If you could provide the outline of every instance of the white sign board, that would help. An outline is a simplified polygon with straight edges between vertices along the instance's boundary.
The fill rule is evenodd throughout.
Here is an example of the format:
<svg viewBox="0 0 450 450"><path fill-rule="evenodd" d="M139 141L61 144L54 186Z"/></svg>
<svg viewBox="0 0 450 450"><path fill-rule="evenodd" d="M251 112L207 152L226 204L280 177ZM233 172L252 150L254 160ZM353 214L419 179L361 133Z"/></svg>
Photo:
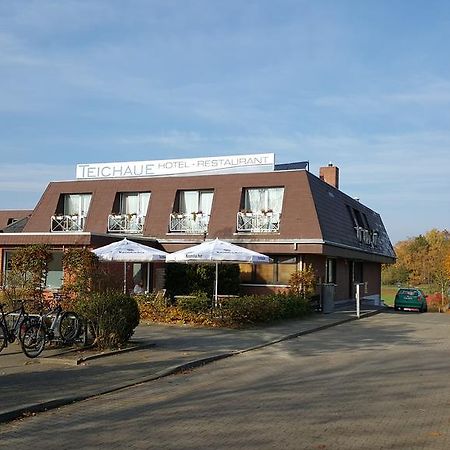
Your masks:
<svg viewBox="0 0 450 450"><path fill-rule="evenodd" d="M187 175L204 175L249 172L265 172L274 170L274 153L258 154L196 158L144 161L82 164L78 164L76 170L76 179L83 179L112 178L129 178L142 177L165 176L170 175L174 176Z"/></svg>

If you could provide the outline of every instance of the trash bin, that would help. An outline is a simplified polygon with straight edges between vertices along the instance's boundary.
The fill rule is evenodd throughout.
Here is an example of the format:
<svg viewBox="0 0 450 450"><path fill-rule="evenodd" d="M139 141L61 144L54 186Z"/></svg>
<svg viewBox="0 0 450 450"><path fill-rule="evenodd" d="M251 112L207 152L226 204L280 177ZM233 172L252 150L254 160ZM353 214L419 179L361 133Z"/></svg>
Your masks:
<svg viewBox="0 0 450 450"><path fill-rule="evenodd" d="M335 289L336 285L332 283L324 283L321 287L321 293L322 313L330 313L334 312L335 293Z"/></svg>

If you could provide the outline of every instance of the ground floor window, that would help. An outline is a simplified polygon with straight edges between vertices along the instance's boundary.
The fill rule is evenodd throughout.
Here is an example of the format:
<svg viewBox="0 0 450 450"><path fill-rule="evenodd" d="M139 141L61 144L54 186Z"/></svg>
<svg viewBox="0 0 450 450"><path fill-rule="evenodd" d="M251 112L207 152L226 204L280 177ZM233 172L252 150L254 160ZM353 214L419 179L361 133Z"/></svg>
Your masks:
<svg viewBox="0 0 450 450"><path fill-rule="evenodd" d="M133 263L133 280L134 286L141 285L144 291L152 291L151 280L151 264L147 263Z"/></svg>
<svg viewBox="0 0 450 450"><path fill-rule="evenodd" d="M63 281L63 251L56 251L52 253L52 258L49 263L48 267L48 271L46 283L46 287L50 289L57 289L61 288Z"/></svg>
<svg viewBox="0 0 450 450"><path fill-rule="evenodd" d="M326 263L325 283L336 283L336 259L332 258L327 258Z"/></svg>
<svg viewBox="0 0 450 450"><path fill-rule="evenodd" d="M272 256L274 262L270 264L240 264L240 280L242 284L274 285L288 285L290 277L298 268L298 257L286 256Z"/></svg>
<svg viewBox="0 0 450 450"><path fill-rule="evenodd" d="M52 258L49 263L47 276L46 283L45 287L51 289L57 289L61 288L63 281L63 251L52 251ZM10 273L12 264L12 259L14 254L14 250L8 250L4 252L3 271L3 283L6 287L8 284L8 274Z"/></svg>

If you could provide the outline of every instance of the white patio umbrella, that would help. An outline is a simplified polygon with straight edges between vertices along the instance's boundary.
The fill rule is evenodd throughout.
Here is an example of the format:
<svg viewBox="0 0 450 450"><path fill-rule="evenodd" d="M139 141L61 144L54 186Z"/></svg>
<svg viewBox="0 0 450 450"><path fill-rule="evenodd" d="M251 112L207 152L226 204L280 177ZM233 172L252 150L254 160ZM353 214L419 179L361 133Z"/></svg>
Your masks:
<svg viewBox="0 0 450 450"><path fill-rule="evenodd" d="M269 263L273 260L266 255L217 239L205 242L198 245L169 254L166 259L166 262L191 263L215 263L216 268L215 277L215 287L214 291L215 307L218 303L218 267L219 263L250 263L254 264Z"/></svg>
<svg viewBox="0 0 450 450"><path fill-rule="evenodd" d="M124 239L93 250L100 260L104 261L119 262L124 262L124 293L126 293L126 262L142 262L165 261L168 254L162 251L124 238Z"/></svg>

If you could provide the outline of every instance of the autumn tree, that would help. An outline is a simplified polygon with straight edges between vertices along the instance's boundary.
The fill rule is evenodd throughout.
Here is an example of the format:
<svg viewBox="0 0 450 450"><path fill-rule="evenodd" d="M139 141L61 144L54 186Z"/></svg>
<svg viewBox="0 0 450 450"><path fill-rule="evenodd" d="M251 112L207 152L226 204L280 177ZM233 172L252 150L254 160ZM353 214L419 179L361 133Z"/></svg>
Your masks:
<svg viewBox="0 0 450 450"><path fill-rule="evenodd" d="M441 231L436 229L432 229L423 235L416 236L403 241L398 242L395 246L395 250L397 257L396 263L392 265L387 265L383 267L382 275L383 283L388 284L395 284L399 283L404 284L415 285L426 284L431 286L436 290L440 291L443 299L447 297L447 293L450 285L450 273L447 263L450 257L450 233L446 230Z"/></svg>
<svg viewBox="0 0 450 450"><path fill-rule="evenodd" d="M310 296L314 293L316 285L316 275L313 269L311 264L305 266L302 270L296 271L290 276L289 283L289 291L293 294L305 298Z"/></svg>
<svg viewBox="0 0 450 450"><path fill-rule="evenodd" d="M427 240L429 244L428 259L428 274L430 282L435 288L440 291L443 303L447 299L447 294L450 284L450 272L448 266L448 261L450 258L450 233L445 230L442 232L434 229L426 234Z"/></svg>

